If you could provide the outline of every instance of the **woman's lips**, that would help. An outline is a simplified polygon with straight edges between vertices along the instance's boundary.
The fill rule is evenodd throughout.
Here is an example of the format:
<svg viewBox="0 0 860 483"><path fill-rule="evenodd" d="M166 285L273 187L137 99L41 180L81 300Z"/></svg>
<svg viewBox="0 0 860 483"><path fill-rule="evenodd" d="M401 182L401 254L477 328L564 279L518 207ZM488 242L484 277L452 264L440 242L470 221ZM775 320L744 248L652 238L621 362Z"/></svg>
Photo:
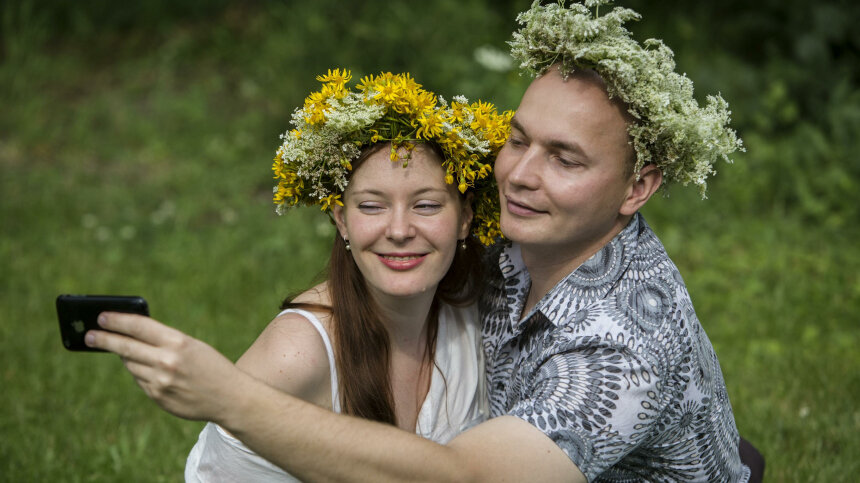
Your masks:
<svg viewBox="0 0 860 483"><path fill-rule="evenodd" d="M398 254L377 254L381 262L389 268L395 270L402 271L411 269L421 264L426 259L426 254Z"/></svg>

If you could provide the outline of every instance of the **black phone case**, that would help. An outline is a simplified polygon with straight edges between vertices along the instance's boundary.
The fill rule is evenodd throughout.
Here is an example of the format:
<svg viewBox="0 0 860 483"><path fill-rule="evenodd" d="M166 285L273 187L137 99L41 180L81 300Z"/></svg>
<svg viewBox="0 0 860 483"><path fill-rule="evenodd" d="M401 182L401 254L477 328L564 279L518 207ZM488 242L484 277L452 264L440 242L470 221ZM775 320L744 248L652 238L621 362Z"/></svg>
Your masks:
<svg viewBox="0 0 860 483"><path fill-rule="evenodd" d="M88 330L100 328L97 322L97 317L101 312L108 311L139 314L149 316L147 301L139 296L91 295L59 295L56 300L56 305L62 341L65 348L71 351L105 352L100 349L91 348L84 343L84 336Z"/></svg>

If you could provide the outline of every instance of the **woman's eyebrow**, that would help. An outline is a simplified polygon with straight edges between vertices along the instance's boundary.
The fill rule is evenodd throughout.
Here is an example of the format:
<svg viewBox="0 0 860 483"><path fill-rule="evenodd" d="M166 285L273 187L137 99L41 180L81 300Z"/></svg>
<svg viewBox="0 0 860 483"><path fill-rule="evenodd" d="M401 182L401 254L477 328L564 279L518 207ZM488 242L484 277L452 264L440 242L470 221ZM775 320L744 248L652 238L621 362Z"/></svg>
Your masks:
<svg viewBox="0 0 860 483"><path fill-rule="evenodd" d="M369 195L378 196L382 197L386 195L386 192L382 190L371 188L367 188L365 189L360 189L352 192L351 195ZM412 196L426 194L432 192L447 193L447 190L443 188L433 187L426 187L417 190L411 193Z"/></svg>

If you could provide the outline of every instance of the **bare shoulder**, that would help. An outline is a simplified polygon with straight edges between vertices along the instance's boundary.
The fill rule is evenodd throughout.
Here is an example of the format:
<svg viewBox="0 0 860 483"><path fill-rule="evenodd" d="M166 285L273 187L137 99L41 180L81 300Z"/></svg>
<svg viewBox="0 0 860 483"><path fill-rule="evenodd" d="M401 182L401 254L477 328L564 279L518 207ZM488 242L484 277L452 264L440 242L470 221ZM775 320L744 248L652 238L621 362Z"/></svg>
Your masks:
<svg viewBox="0 0 860 483"><path fill-rule="evenodd" d="M278 316L270 322L257 339L236 363L239 368L273 387L313 403L331 408L330 370L327 351L321 335L308 318L298 313L290 312ZM327 296L323 287L318 286L300 295L293 302L327 305ZM330 316L325 310L312 309L307 311L312 313L320 322L325 330L329 332Z"/></svg>
<svg viewBox="0 0 860 483"><path fill-rule="evenodd" d="M330 306L331 301L327 285L327 282L323 282L300 294L293 299L292 302L297 303L316 304L314 305Z"/></svg>
<svg viewBox="0 0 860 483"><path fill-rule="evenodd" d="M464 456L463 460L466 465L472 466L469 470L480 481L536 481L585 483L586 479L579 469L568 457L549 437L532 425L514 416L501 416L482 423L462 433L448 444L449 448Z"/></svg>

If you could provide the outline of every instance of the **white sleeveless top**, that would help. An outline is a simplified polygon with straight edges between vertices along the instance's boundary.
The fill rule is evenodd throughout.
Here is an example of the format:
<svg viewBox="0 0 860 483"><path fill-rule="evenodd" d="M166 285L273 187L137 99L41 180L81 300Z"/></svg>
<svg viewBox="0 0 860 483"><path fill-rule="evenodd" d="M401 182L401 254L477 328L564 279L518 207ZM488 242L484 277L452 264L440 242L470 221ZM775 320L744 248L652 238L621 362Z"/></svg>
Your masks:
<svg viewBox="0 0 860 483"><path fill-rule="evenodd" d="M488 411L483 352L481 342L479 320L475 304L462 308L441 304L440 308L434 369L428 393L417 415L416 434L444 445L460 432L486 420ZM214 423L208 423L202 431L186 462L185 475L186 482L294 482L298 480L255 453L241 442ZM278 314L295 313L307 319L318 331L325 345L330 369L333 412L340 413L337 372L330 338L321 323L312 313L297 309L288 309Z"/></svg>

